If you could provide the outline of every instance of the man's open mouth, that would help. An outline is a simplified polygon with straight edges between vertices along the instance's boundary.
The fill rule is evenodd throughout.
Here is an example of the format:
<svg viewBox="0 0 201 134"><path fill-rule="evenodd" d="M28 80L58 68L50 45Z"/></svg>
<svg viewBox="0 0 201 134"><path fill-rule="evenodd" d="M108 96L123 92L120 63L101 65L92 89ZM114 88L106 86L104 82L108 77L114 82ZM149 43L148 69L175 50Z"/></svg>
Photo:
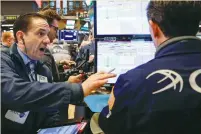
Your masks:
<svg viewBox="0 0 201 134"><path fill-rule="evenodd" d="M45 51L45 48L40 48L39 50L43 52Z"/></svg>

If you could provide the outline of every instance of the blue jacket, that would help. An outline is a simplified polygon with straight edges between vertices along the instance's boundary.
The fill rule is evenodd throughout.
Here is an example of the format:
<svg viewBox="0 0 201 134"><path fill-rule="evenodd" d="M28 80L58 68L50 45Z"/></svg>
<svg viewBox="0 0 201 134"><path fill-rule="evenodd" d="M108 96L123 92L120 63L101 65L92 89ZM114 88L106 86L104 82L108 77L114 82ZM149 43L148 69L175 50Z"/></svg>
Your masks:
<svg viewBox="0 0 201 134"><path fill-rule="evenodd" d="M83 93L81 85L77 84L71 84L66 82L60 83L42 83L37 81L31 82L30 81L28 76L27 69L24 63L17 50L17 45L15 44L7 51L1 51L1 119L2 123L1 129L3 134L28 134L35 133L40 128L44 126L51 125L58 121L58 114L55 109L66 106L70 103L74 103L75 104L80 102L83 98ZM12 121L4 117L9 110L15 111L19 113L23 113L27 111L31 111L30 112L24 124L20 124ZM47 76L48 82L52 82L52 76L50 71L45 65L38 61L37 63L35 72L40 75Z"/></svg>
<svg viewBox="0 0 201 134"><path fill-rule="evenodd" d="M164 42L158 49L155 55L155 58L147 63L129 71L119 77L114 87L114 91L115 101L112 109L109 113L108 106L103 109L99 118L99 125L106 134L201 134L201 40L195 37L187 36L189 37L179 37L170 39Z"/></svg>

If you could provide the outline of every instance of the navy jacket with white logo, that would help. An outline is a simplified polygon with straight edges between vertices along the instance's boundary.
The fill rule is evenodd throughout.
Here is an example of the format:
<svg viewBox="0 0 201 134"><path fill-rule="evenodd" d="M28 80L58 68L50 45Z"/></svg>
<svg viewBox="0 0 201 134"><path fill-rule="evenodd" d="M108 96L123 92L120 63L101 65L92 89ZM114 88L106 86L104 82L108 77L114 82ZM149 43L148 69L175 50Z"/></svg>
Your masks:
<svg viewBox="0 0 201 134"><path fill-rule="evenodd" d="M147 63L129 71L119 77L115 85L114 90L115 101L112 110L110 111L111 115L109 116L109 109L107 105L102 111L99 118L99 125L106 134L178 134L201 134L201 40L195 37L188 36L190 37L179 37L170 39L164 42L158 49L156 53L155 58Z"/></svg>

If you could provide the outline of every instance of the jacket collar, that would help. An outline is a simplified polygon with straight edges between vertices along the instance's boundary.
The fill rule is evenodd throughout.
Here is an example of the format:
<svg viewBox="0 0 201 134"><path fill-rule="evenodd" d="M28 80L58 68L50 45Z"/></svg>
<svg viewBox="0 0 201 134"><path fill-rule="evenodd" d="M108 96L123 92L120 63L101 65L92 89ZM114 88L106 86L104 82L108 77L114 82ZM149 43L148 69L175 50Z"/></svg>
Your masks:
<svg viewBox="0 0 201 134"><path fill-rule="evenodd" d="M169 39L162 43L157 49L155 55L156 58L163 56L179 54L190 53L201 53L201 39L198 38L194 36L179 36L181 37L177 37Z"/></svg>
<svg viewBox="0 0 201 134"><path fill-rule="evenodd" d="M1 42L1 46L3 47L10 48L8 46L2 43Z"/></svg>

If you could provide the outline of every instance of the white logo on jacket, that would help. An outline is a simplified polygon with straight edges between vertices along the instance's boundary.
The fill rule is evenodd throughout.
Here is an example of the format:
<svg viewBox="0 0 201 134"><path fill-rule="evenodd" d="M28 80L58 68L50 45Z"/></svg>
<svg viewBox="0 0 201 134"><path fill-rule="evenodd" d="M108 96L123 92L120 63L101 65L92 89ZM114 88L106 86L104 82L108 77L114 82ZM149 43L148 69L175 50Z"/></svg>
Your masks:
<svg viewBox="0 0 201 134"><path fill-rule="evenodd" d="M196 82L196 78L199 77L197 76L201 74L201 69L200 69L196 71L191 74L189 80L190 84L193 89L194 90L200 93L201 93L201 86L200 88ZM201 84L201 81L200 82Z"/></svg>
<svg viewBox="0 0 201 134"><path fill-rule="evenodd" d="M163 88L156 91L151 94L154 94L160 93L162 92L172 88L173 87L175 91L177 87L177 84L180 84L179 92L180 92L184 89L183 88L184 83L182 78L181 75L180 76L177 72L170 70L165 69L163 70L158 70L153 72L146 77L146 79L148 79L152 76L156 74L161 74L165 76L165 77L157 82L158 83L160 83L167 79L170 79L172 82ZM201 69L194 71L190 76L189 81L191 88L196 91L200 93L201 93L201 89L196 82L196 78L197 78L200 73L201 75ZM172 77L175 76L176 78Z"/></svg>

